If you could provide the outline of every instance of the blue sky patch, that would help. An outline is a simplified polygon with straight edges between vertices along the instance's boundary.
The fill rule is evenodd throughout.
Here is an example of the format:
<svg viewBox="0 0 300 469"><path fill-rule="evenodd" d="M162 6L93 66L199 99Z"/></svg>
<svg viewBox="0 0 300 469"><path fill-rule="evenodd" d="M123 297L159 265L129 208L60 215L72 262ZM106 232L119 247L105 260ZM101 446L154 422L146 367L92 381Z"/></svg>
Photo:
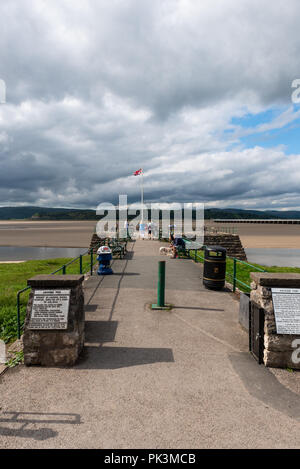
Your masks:
<svg viewBox="0 0 300 469"><path fill-rule="evenodd" d="M253 133L238 137L238 142L230 148L242 144L243 147L247 148L251 148L258 146L265 148L273 148L282 145L286 154L291 154L300 153L300 118L286 124L285 126L265 131L258 131L257 127L263 124L271 123L284 112L288 109L270 109L264 112L257 114L247 114L240 118L234 118L230 121L233 128L226 129L225 134L232 135L239 129L244 130L253 130ZM299 106L294 106L294 112L299 111Z"/></svg>

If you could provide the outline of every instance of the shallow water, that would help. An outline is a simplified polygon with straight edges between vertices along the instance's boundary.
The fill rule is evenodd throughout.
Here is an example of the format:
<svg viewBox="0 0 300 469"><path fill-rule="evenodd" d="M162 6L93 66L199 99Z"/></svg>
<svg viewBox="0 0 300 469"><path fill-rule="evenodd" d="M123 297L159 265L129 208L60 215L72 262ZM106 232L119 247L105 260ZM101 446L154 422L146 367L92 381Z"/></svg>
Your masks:
<svg viewBox="0 0 300 469"><path fill-rule="evenodd" d="M294 267L300 267L300 249L295 249L281 248L277 249L269 248L246 248L245 250L247 257L249 263L255 263L264 265L269 266Z"/></svg>
<svg viewBox="0 0 300 469"><path fill-rule="evenodd" d="M8 261L31 260L40 260L47 259L60 258L64 257L73 258L78 256L86 251L84 248L68 248L46 247L10 247L0 246L0 261Z"/></svg>
<svg viewBox="0 0 300 469"><path fill-rule="evenodd" d="M78 256L86 251L84 248L68 248L46 247L10 247L0 246L0 261L38 260L66 257L73 258ZM249 263L255 263L269 266L300 267L300 249L289 249L282 248L278 249L266 248L246 248L245 250L247 257Z"/></svg>

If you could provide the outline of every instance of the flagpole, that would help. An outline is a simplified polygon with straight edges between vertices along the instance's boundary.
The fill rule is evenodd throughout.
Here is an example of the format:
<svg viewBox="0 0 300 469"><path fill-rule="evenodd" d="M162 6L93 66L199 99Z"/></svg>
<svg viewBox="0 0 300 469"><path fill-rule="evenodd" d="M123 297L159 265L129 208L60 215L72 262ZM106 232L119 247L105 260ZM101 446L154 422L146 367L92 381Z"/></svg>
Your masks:
<svg viewBox="0 0 300 469"><path fill-rule="evenodd" d="M144 192L143 175L143 169L141 173L142 178L141 183L141 215L142 213L141 219L141 223L143 223L144 217L143 211L144 197Z"/></svg>

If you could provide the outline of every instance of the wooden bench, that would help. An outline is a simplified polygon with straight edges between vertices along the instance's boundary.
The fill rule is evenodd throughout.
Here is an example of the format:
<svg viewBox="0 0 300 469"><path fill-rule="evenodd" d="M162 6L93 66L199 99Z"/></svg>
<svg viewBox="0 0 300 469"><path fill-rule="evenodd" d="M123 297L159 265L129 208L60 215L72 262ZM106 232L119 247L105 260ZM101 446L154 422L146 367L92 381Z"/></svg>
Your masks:
<svg viewBox="0 0 300 469"><path fill-rule="evenodd" d="M115 255L119 256L120 260L121 259L125 256L127 244L121 242L117 240L112 240L112 239L108 241L108 244L112 251L112 254Z"/></svg>
<svg viewBox="0 0 300 469"><path fill-rule="evenodd" d="M198 250L202 250L203 248L202 244L196 241L191 241L184 238L183 239L185 245L184 252L185 256L191 257L190 255L190 251L195 251L195 257Z"/></svg>

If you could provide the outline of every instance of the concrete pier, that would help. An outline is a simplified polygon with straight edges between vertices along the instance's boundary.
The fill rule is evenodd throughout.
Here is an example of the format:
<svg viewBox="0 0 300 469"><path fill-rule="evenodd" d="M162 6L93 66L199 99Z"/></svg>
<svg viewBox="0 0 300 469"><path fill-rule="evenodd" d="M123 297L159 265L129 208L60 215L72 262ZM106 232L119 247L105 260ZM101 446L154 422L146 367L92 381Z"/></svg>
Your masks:
<svg viewBox="0 0 300 469"><path fill-rule="evenodd" d="M158 255L160 243L146 240L129 243L126 259L113 261L114 276L105 277L91 276L84 285L86 325L84 353L74 368L38 368L21 366L2 375L0 379L0 448L237 448L300 448L300 403L299 375L282 370L270 370L257 364L248 351L248 336L238 324L239 303L233 294L225 290L217 292L204 289L202 283L202 266L187 259L169 259ZM157 272L157 261L166 259L166 302L174 305L171 311L153 311L148 307L156 300Z"/></svg>

